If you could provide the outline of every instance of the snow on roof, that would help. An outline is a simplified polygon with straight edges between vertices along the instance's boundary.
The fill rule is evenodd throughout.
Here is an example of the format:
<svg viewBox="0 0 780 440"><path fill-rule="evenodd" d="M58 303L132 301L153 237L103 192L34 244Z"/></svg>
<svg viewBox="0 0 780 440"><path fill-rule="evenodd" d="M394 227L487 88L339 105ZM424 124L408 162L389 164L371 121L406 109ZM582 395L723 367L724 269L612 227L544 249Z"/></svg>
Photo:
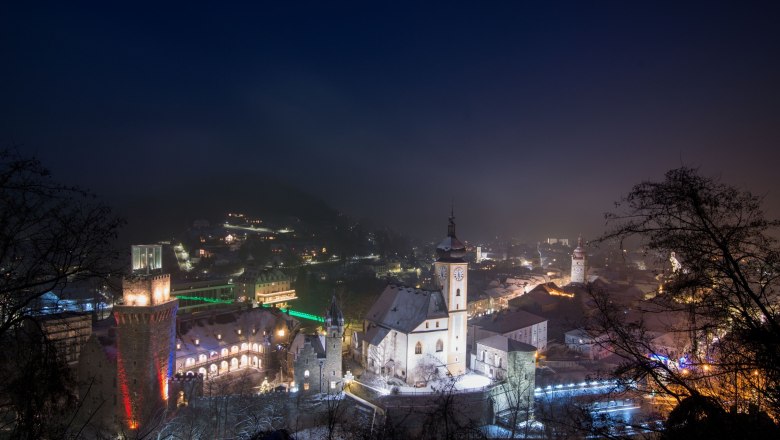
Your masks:
<svg viewBox="0 0 780 440"><path fill-rule="evenodd" d="M387 327L408 334L427 319L444 318L448 317L447 307L443 296L440 291L431 291L396 285L388 285L369 311L366 317L367 320L381 326Z"/></svg>
<svg viewBox="0 0 780 440"><path fill-rule="evenodd" d="M477 344L493 348L505 352L512 352L516 351L529 352L536 351L537 348L529 344L514 340L501 335L494 335L487 338L477 341Z"/></svg>
<svg viewBox="0 0 780 440"><path fill-rule="evenodd" d="M272 310L263 308L250 309L219 314L214 316L208 315L180 324L180 333L176 335L181 348L176 352L179 356L191 353L201 352L205 350L218 351L226 347L244 342L251 342L266 343L265 331L268 338L272 338L274 327L277 321L277 316ZM194 344L197 339L198 344Z"/></svg>
<svg viewBox="0 0 780 440"><path fill-rule="evenodd" d="M522 310L516 310L512 311L503 311L475 319L469 321L469 324L483 329L489 331L502 334L524 328L547 321L547 319Z"/></svg>

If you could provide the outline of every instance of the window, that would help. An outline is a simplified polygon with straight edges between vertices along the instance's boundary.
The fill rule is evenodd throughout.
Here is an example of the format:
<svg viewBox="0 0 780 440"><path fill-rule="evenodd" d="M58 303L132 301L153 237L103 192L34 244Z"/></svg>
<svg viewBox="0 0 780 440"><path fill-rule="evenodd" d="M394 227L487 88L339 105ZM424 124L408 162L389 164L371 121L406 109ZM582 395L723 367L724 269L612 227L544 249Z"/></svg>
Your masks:
<svg viewBox="0 0 780 440"><path fill-rule="evenodd" d="M304 374L304 378L308 378L310 375L310 374L309 370L305 370Z"/></svg>
<svg viewBox="0 0 780 440"><path fill-rule="evenodd" d="M429 328L429 324L427 321L425 324L426 329Z"/></svg>
<svg viewBox="0 0 780 440"><path fill-rule="evenodd" d="M443 350L443 342L440 338L436 343L436 352L442 352Z"/></svg>
<svg viewBox="0 0 780 440"><path fill-rule="evenodd" d="M439 323L440 322L436 321L436 328L439 328Z"/></svg>
<svg viewBox="0 0 780 440"><path fill-rule="evenodd" d="M486 358L486 350L483 350L482 355L482 361L484 362Z"/></svg>
<svg viewBox="0 0 780 440"><path fill-rule="evenodd" d="M457 289L456 292L456 296L460 296L460 289Z"/></svg>
<svg viewBox="0 0 780 440"><path fill-rule="evenodd" d="M331 389L335 389L336 387L336 381L330 381L330 387Z"/></svg>
<svg viewBox="0 0 780 440"><path fill-rule="evenodd" d="M417 343L415 346L415 354L422 354L422 346L421 342L417 342Z"/></svg>
<svg viewBox="0 0 780 440"><path fill-rule="evenodd" d="M305 383L304 384L304 390L309 390L309 383L307 382Z"/></svg>

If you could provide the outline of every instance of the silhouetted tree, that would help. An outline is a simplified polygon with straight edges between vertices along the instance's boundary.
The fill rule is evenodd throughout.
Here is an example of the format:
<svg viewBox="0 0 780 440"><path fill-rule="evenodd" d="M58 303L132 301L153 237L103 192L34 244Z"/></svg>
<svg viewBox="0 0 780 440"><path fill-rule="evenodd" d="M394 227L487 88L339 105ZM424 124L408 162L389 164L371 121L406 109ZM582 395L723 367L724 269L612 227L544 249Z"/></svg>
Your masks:
<svg viewBox="0 0 780 440"><path fill-rule="evenodd" d="M57 293L71 283L107 277L118 272L118 254L113 244L122 221L113 215L108 207L96 201L94 196L84 190L62 185L52 180L49 173L37 159L23 157L14 151L0 150L0 343L4 347L0 356L2 376L0 383L0 418L7 424L0 429L12 438L61 438L69 428L68 423L79 406L73 404L75 393L67 369L39 322L41 297L51 291Z"/></svg>
<svg viewBox="0 0 780 440"><path fill-rule="evenodd" d="M672 271L666 273L663 291L653 299L629 310L617 302L606 292L594 291L590 327L594 335L607 335L606 346L623 357L624 362L616 371L618 376L676 402L707 402L708 415L717 407L724 414L748 414L751 408L764 411L776 419L780 416L780 330L778 246L774 234L780 222L766 219L761 208L761 199L753 194L700 175L696 169L681 168L667 172L664 181L639 183L616 206L618 211L607 215L608 224L613 227L600 240L622 242L635 238L648 253L658 255L665 264L673 254ZM667 331L681 342L682 351L667 353L661 349L648 323L660 319L668 319Z"/></svg>

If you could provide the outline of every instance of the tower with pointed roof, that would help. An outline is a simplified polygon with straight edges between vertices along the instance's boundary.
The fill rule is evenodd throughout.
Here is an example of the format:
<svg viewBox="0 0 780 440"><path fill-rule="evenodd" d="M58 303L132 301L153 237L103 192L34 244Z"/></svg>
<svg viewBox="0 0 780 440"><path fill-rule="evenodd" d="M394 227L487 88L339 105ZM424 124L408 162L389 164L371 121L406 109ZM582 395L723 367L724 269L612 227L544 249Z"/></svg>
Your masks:
<svg viewBox="0 0 780 440"><path fill-rule="evenodd" d="M325 314L324 319L325 340L326 364L323 368L323 389L326 385L331 391L340 390L338 384L343 380L342 375L342 349L345 321L334 294L328 309Z"/></svg>
<svg viewBox="0 0 780 440"><path fill-rule="evenodd" d="M574 250L572 254L571 277L570 282L573 284L585 284L586 262L586 253L583 244L582 237L578 237L578 246Z"/></svg>
<svg viewBox="0 0 780 440"><path fill-rule="evenodd" d="M449 219L447 235L437 247L436 251L438 258L434 264L436 287L440 289L445 300L448 313L447 359L446 367L453 376L466 373L466 366L467 348L466 343L467 307L467 288L468 264L465 260L466 248L456 235L455 215L453 211Z"/></svg>

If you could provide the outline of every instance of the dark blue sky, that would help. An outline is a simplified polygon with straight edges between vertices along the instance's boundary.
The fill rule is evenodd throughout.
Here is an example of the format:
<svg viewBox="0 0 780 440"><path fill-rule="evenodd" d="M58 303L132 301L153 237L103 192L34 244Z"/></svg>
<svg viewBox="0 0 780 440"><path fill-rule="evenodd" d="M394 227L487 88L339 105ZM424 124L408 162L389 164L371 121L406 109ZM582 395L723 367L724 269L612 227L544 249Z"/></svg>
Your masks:
<svg viewBox="0 0 780 440"><path fill-rule="evenodd" d="M425 238L442 236L451 199L455 198L461 236L468 239L510 234L535 240L547 236L593 235L601 231L604 211L633 184L683 164L700 166L702 171L765 195L769 213L780 215L777 170L780 159L780 16L779 3L582 2L510 2L370 4L334 5L329 2L274 2L250 6L220 4L138 5L7 2L0 7L0 144L38 155L60 180L82 184L121 204L128 199L184 193L214 182L235 188L248 176L271 176L299 186L353 216L368 216L393 228Z"/></svg>

